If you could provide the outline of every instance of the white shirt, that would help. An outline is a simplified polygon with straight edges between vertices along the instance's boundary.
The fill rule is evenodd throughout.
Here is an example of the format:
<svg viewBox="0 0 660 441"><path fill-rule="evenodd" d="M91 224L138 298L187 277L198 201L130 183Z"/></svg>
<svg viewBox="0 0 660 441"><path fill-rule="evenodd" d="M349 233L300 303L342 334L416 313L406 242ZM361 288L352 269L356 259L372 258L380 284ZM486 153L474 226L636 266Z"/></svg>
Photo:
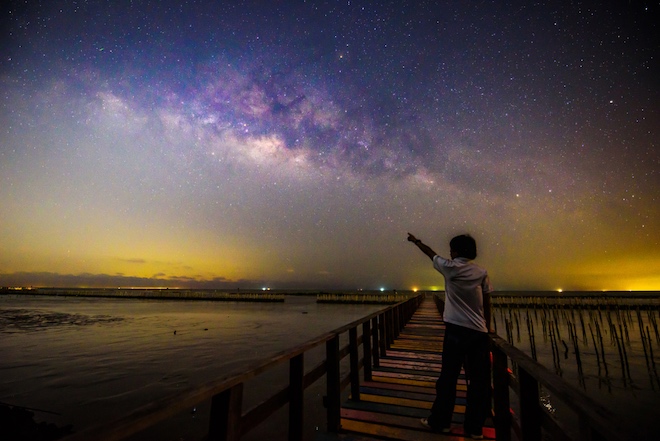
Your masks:
<svg viewBox="0 0 660 441"><path fill-rule="evenodd" d="M437 255L433 259L434 268L445 277L445 300L444 321L449 323L487 333L486 322L484 312L484 294L489 293L493 290L486 270L473 263L468 259L460 257L450 260Z"/></svg>

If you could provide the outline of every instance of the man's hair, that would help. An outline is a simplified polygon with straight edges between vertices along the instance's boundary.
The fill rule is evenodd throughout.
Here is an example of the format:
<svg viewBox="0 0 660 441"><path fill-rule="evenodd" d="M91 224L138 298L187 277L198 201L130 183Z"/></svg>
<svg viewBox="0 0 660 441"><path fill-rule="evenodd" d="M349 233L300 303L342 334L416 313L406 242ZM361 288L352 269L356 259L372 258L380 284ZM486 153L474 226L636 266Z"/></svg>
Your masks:
<svg viewBox="0 0 660 441"><path fill-rule="evenodd" d="M450 249L454 251L458 254L458 257L466 258L471 260L476 258L477 254L476 242L474 238L467 234L463 234L455 237L451 239L450 244Z"/></svg>

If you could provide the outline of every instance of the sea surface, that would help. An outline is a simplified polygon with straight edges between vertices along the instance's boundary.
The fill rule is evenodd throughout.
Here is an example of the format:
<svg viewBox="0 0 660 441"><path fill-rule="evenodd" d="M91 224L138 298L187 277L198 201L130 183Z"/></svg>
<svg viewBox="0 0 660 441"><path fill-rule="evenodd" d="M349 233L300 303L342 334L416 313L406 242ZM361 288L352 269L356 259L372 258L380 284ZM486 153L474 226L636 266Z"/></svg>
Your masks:
<svg viewBox="0 0 660 441"><path fill-rule="evenodd" d="M382 309L384 305L317 304L314 297L290 296L285 301L271 303L110 299L12 295L0 298L0 402L44 411L35 413L35 419L60 425L72 424L76 431L104 421L110 421L152 401L225 376L229 372L238 372L250 363L261 360ZM193 432L194 436L170 430L154 434L151 439L190 440L205 432L207 408L202 407L179 419L177 426ZM321 389L306 394L310 409L318 402L316 416L312 409L307 413L317 418L308 424L308 433L322 424ZM252 387L246 385L246 401L254 403L265 389L275 391L273 374ZM320 352L305 359L305 366L310 367L322 359ZM285 378L286 364L280 373Z"/></svg>
<svg viewBox="0 0 660 441"><path fill-rule="evenodd" d="M72 424L76 431L122 416L149 402L225 376L242 368L358 319L384 307L376 305L318 304L313 296L287 296L285 302L265 303L81 298L41 296L7 295L0 299L0 402L35 409L35 419L61 425ZM561 360L562 376L626 419L649 432L660 413L660 389L647 369L648 364L632 331L629 354L630 379L617 372L618 354L606 348L610 368L606 377L585 348L582 360L585 382L579 381L573 356ZM189 440L198 438L206 432L208 403L202 405L135 439ZM305 437L310 440L325 421L321 402L324 389L318 383L306 392ZM246 384L246 407L259 401L265 391L274 391L287 379L285 366ZM286 428L285 408L274 420L248 435L247 440L263 439L264 431L284 436ZM536 345L540 362L553 369L550 345L545 345L537 327ZM305 365L308 369L324 356L321 351L306 356ZM529 352L529 341L512 336L515 344ZM654 353L655 364L660 365L660 349ZM499 315L500 327L505 316Z"/></svg>

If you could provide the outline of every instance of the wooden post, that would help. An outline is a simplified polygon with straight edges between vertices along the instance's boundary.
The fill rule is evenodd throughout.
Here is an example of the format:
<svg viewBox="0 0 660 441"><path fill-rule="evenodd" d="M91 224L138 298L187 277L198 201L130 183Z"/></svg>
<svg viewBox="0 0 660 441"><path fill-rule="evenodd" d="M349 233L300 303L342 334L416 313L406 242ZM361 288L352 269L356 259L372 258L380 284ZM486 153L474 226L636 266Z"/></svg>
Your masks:
<svg viewBox="0 0 660 441"><path fill-rule="evenodd" d="M588 420L587 416L584 414L578 413L578 422L579 426L580 440L587 441L604 441L607 439L599 432L597 427L592 426Z"/></svg>
<svg viewBox="0 0 660 441"><path fill-rule="evenodd" d="M400 330L401 317L400 316L401 307L399 306L398 306L394 308L393 313L393 331L394 331L393 335L393 339L395 339L399 336Z"/></svg>
<svg viewBox="0 0 660 441"><path fill-rule="evenodd" d="M518 375L520 387L520 417L522 437L525 440L541 440L541 435L542 413L539 400L539 386L537 381L527 372L519 367L518 371Z"/></svg>
<svg viewBox="0 0 660 441"><path fill-rule="evenodd" d="M360 401L360 390L359 367L359 356L358 347L357 328L353 327L349 329L349 339L350 371L351 393L351 397L353 401Z"/></svg>
<svg viewBox="0 0 660 441"><path fill-rule="evenodd" d="M379 335L380 357L384 357L386 355L387 343L386 331L385 320L385 313L381 313L378 317L379 325Z"/></svg>
<svg viewBox="0 0 660 441"><path fill-rule="evenodd" d="M363 349L364 371L364 381L371 381L372 377L372 355L371 336L370 321L368 320L362 323Z"/></svg>
<svg viewBox="0 0 660 441"><path fill-rule="evenodd" d="M304 393L303 381L304 375L304 352L290 359L289 378L289 389L290 393L289 408L289 441L303 441L303 425Z"/></svg>
<svg viewBox="0 0 660 441"><path fill-rule="evenodd" d="M386 340L387 348L389 348L393 342L394 338L393 337L394 332L393 327L393 309L391 308L386 311L385 317L386 315Z"/></svg>
<svg viewBox="0 0 660 441"><path fill-rule="evenodd" d="M494 422L497 441L511 441L511 417L510 408L509 381L507 357L500 349L492 345L493 363L493 383L494 405L495 420Z"/></svg>
<svg viewBox="0 0 660 441"><path fill-rule="evenodd" d="M380 357L380 345L378 337L378 320L375 316L371 321L371 333L373 340L372 351L373 349L373 367L380 367L379 361Z"/></svg>
<svg viewBox="0 0 660 441"><path fill-rule="evenodd" d="M214 441L238 441L240 438L241 427L240 427L242 407L243 383L239 383L231 388L224 391L216 395L212 399L209 426L209 434L208 439Z"/></svg>
<svg viewBox="0 0 660 441"><path fill-rule="evenodd" d="M327 391L326 399L327 413L327 430L331 433L337 433L341 427L340 422L341 389L340 372L339 345L339 336L335 335L334 337L326 342L326 351L327 377L326 381Z"/></svg>

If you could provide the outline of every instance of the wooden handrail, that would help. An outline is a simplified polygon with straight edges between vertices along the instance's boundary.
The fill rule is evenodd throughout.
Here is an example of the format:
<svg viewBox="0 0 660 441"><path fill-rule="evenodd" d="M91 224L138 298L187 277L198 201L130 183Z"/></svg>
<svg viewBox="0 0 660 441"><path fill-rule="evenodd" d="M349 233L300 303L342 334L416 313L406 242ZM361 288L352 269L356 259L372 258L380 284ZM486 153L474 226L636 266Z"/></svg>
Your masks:
<svg viewBox="0 0 660 441"><path fill-rule="evenodd" d="M546 409L540 402L540 386L578 415L579 427L579 440L598 441L621 441L642 439L635 429L623 423L622 419L570 384L497 335L489 334L493 359L493 399L495 422L496 441L510 441L514 433L519 440L529 440L534 441L542 439L542 431L549 433L554 440L572 440L570 434ZM520 414L517 421L513 417L510 405L510 390L519 396L520 404ZM440 313L444 311L444 301L439 295L433 296ZM509 359L512 363L512 370L508 365Z"/></svg>
<svg viewBox="0 0 660 441"><path fill-rule="evenodd" d="M642 439L634 428L623 424L622 419L564 380L497 335L490 335L493 358L493 383L496 437L498 441L510 441L512 430L523 440L540 440L542 430L552 434L555 439L571 439L567 432L546 410L539 401L539 387L542 387L563 404L577 414L579 422L579 440L598 440L619 441ZM520 428L516 427L510 412L509 397L510 389L519 394L520 403ZM508 367L508 360L512 362L512 371Z"/></svg>
<svg viewBox="0 0 660 441"><path fill-rule="evenodd" d="M350 373L345 384L350 384L354 395L353 399L359 400L359 374L355 370L378 363L379 349L381 355L408 321L425 296L421 294L402 302L389 306L288 350L282 351L271 357L235 371L221 379L178 393L148 404L117 420L87 429L64 438L63 441L80 441L84 440L111 441L124 439L191 408L206 400L211 400L208 440L235 441L284 405L289 403L289 440L298 441L302 439L303 391L326 374L327 395L325 399L329 431L338 432L340 420L340 400L343 382L340 376L340 361L346 354L350 356ZM242 412L243 390L246 381L286 361L289 361L289 384L247 412ZM326 359L304 374L304 353L322 345L326 346ZM349 331L349 342L347 347L339 348L339 337ZM358 347L363 344L364 358L359 359ZM370 379L371 369L364 368L365 379ZM362 335L357 335L358 326L362 329Z"/></svg>

